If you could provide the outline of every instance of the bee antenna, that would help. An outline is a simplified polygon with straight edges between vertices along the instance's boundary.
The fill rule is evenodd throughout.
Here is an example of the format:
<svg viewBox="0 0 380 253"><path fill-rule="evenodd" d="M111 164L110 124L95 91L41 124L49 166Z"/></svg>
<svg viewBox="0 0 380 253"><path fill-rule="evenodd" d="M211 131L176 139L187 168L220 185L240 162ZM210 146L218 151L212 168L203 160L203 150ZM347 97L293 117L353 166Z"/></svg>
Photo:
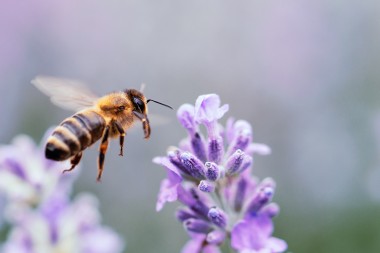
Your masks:
<svg viewBox="0 0 380 253"><path fill-rule="evenodd" d="M173 108L172 107L168 105L157 101L152 99L148 99L147 102L148 103L151 101L161 105L169 108L173 110Z"/></svg>

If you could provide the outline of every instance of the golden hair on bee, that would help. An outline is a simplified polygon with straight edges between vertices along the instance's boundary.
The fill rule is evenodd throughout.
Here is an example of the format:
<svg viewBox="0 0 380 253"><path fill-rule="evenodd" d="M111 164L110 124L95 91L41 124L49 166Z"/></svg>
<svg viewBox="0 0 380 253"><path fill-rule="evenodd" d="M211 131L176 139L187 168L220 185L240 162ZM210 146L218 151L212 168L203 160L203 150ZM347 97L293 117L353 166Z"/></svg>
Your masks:
<svg viewBox="0 0 380 253"><path fill-rule="evenodd" d="M52 103L63 108L76 111L76 113L62 121L54 130L47 140L45 151L46 158L57 161L61 161L70 159L71 167L62 172L72 171L80 161L84 150L101 139L98 160L98 171L97 180L100 181L104 166L104 162L110 138L119 138L120 151L118 155L123 156L124 137L127 131L133 124L137 120L141 121L145 139L150 137L151 129L148 118L148 109L147 104L151 101L167 107L173 109L172 107L157 101L150 99L146 99L142 92L135 89L127 89L123 91L109 93L101 97L94 95L85 85L78 81L44 76L38 76L32 82L37 88L50 97Z"/></svg>

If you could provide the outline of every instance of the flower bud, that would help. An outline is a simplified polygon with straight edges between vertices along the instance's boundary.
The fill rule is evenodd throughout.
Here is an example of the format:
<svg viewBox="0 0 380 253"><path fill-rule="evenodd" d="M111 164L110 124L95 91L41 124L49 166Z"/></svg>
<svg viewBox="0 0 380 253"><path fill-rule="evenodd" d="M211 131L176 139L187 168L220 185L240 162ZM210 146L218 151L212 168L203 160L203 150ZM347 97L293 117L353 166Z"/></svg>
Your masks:
<svg viewBox="0 0 380 253"><path fill-rule="evenodd" d="M235 130L234 136L228 148L227 154L228 156L234 153L235 151L239 149L243 151L247 150L246 149L252 141L252 131L251 127L249 123L243 120L238 120L234 125L234 132Z"/></svg>
<svg viewBox="0 0 380 253"><path fill-rule="evenodd" d="M202 233L206 234L212 230L211 224L203 220L193 218L189 218L191 219L188 219L183 222L184 228L188 231L198 233Z"/></svg>
<svg viewBox="0 0 380 253"><path fill-rule="evenodd" d="M191 136L191 145L192 149L195 154L201 161L205 162L207 159L205 144L203 139L201 135L197 132L195 132L195 134Z"/></svg>
<svg viewBox="0 0 380 253"><path fill-rule="evenodd" d="M210 181L215 181L219 179L221 175L221 171L218 165L212 162L206 162L205 165L206 170L205 171L205 177Z"/></svg>
<svg viewBox="0 0 380 253"><path fill-rule="evenodd" d="M183 166L184 166L191 176L197 179L201 179L204 178L204 173L205 169L203 163L195 156L189 152L184 152L180 154L180 159Z"/></svg>
<svg viewBox="0 0 380 253"><path fill-rule="evenodd" d="M234 208L236 212L240 212L242 208L246 194L247 186L247 182L245 178L242 178L238 181L237 186L236 193L234 201Z"/></svg>
<svg viewBox="0 0 380 253"><path fill-rule="evenodd" d="M214 192L215 188L215 183L210 181L205 180L201 180L198 186L198 189L204 192Z"/></svg>
<svg viewBox="0 0 380 253"><path fill-rule="evenodd" d="M195 214L188 210L182 209L178 209L176 213L176 215L177 219L181 221L182 222L191 218L196 218L197 216Z"/></svg>
<svg viewBox="0 0 380 253"><path fill-rule="evenodd" d="M238 149L229 157L226 163L226 173L227 175L231 175L242 172L246 169L251 166L252 162L252 158L244 153L242 150Z"/></svg>
<svg viewBox="0 0 380 253"><path fill-rule="evenodd" d="M274 189L271 187L267 186L262 188L257 192L255 197L253 199L249 205L247 211L249 212L247 213L253 214L257 213L262 207L271 201L274 194Z"/></svg>
<svg viewBox="0 0 380 253"><path fill-rule="evenodd" d="M208 149L208 155L209 161L214 162L218 164L221 162L224 152L223 141L223 137L222 139L219 135L214 138L210 139L209 138Z"/></svg>
<svg viewBox="0 0 380 253"><path fill-rule="evenodd" d="M227 217L225 213L220 209L216 207L213 207L212 209L211 207L208 213L208 217L211 222L219 227L224 228L226 227L227 223Z"/></svg>

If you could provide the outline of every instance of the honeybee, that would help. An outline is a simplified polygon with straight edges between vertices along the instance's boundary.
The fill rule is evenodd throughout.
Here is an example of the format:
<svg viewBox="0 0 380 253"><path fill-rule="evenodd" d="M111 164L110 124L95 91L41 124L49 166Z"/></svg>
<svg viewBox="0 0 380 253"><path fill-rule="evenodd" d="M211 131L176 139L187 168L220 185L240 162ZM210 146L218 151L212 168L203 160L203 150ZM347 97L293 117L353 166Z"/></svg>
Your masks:
<svg viewBox="0 0 380 253"><path fill-rule="evenodd" d="M104 166L104 162L110 138L119 138L120 151L118 155L123 156L124 139L126 135L126 131L131 127L136 120L141 120L145 139L149 138L151 130L148 118L148 109L147 104L151 101L167 107L173 109L172 107L152 99L147 99L142 92L135 89L127 89L123 91L113 92L101 97L96 96L82 83L77 81L44 76L37 76L32 82L37 88L50 97L52 103L63 108L76 111L74 115L65 119L55 128L53 132L47 140L45 151L46 158L57 161L62 161L70 159L71 165L70 169L65 169L62 173L72 171L80 161L84 150L96 142L101 138L98 160L98 167L97 182L101 179Z"/></svg>

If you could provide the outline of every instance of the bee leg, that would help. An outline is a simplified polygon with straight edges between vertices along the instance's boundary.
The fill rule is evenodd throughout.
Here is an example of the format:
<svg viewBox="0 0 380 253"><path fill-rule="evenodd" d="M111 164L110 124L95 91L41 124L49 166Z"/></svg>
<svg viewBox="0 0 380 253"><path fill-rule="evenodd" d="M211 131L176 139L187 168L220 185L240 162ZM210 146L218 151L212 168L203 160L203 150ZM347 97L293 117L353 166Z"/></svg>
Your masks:
<svg viewBox="0 0 380 253"><path fill-rule="evenodd" d="M73 170L80 161L82 157L82 152L79 152L79 153L72 157L70 161L71 163L71 167L70 169L66 169L61 172L64 173L65 173Z"/></svg>
<svg viewBox="0 0 380 253"><path fill-rule="evenodd" d="M134 115L142 121L144 133L145 135L145 139L148 139L150 135L151 131L149 121L147 117L143 114L139 112L135 111L133 111Z"/></svg>
<svg viewBox="0 0 380 253"><path fill-rule="evenodd" d="M114 124L120 135L119 138L120 147L120 151L119 156L123 156L123 150L124 142L124 138L126 134L124 130L120 124L118 122L114 121Z"/></svg>
<svg viewBox="0 0 380 253"><path fill-rule="evenodd" d="M106 126L106 128L103 134L102 140L101 141L99 154L98 163L98 170L97 181L99 182L101 178L103 170L104 164L105 155L108 147L109 139L109 126Z"/></svg>

